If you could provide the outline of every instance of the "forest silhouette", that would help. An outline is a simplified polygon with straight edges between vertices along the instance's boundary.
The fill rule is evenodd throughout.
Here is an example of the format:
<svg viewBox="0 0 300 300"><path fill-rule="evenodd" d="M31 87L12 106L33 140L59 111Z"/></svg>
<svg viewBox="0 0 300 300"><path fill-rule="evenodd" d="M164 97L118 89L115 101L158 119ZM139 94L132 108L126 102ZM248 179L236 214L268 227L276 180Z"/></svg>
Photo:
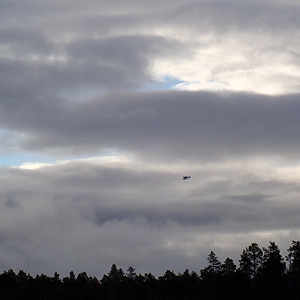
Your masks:
<svg viewBox="0 0 300 300"><path fill-rule="evenodd" d="M20 299L59 300L77 299L132 300L138 299L149 300L211 300L220 299L225 300L244 299L283 300L287 299L294 300L300 299L300 242L293 240L291 245L287 250L287 256L283 257L278 246L274 242L270 242L268 246L260 248L257 243L253 243L243 250L238 265L228 256L222 264L213 250L208 254L208 265L198 272L186 270L182 273L176 274L169 269L161 276L155 277L152 273L137 274L131 265L126 272L112 263L111 270L100 279L88 276L86 272L81 272L76 276L72 270L68 276L61 279L56 271L52 277L43 274L33 277L21 269L17 274L11 269L4 271L0 276L0 300Z"/></svg>

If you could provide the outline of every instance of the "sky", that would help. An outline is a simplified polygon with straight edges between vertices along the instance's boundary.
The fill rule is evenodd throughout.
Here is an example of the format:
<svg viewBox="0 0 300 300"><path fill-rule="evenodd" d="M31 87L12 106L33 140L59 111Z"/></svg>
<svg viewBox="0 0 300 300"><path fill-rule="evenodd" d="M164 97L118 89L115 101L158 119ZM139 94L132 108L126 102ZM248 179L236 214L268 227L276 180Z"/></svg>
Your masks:
<svg viewBox="0 0 300 300"><path fill-rule="evenodd" d="M207 265L208 254L213 250L222 262L229 256L237 264L243 249L256 241L260 247L267 247L270 241L275 241L284 256L292 240L299 240L300 188L300 2L295 0L195 0L110 0L55 0L46 2L34 0L2 0L0 5L0 272L9 269L24 270L32 275L58 273L66 277L71 270L100 278L109 272L112 263L125 271L132 265L138 274L151 273L158 277L168 269L180 274L186 269L198 272ZM182 175L190 175L191 179L183 182Z"/></svg>

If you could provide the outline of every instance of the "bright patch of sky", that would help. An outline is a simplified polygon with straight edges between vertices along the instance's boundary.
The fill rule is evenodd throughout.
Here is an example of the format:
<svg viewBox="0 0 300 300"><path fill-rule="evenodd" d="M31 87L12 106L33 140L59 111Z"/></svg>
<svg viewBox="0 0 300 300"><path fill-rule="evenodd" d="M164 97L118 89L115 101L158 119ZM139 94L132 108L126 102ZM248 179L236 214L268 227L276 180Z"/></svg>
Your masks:
<svg viewBox="0 0 300 300"><path fill-rule="evenodd" d="M110 163L108 164L127 162L129 161L129 157L126 157L121 155L109 154L111 155L107 155L88 157L70 157L67 159L55 160L44 160L48 162L41 162L42 160L41 159L34 161L34 160L23 162L22 163L15 166L13 166L13 168L17 168L31 170L38 169L42 167L50 166L54 166L68 163L73 162L78 162L82 161L86 162L90 162L95 164L100 163Z"/></svg>
<svg viewBox="0 0 300 300"><path fill-rule="evenodd" d="M169 76L160 76L156 78L155 79L155 83L149 84L144 85L140 90L143 91L153 91L168 90L176 88L178 85L183 84L185 82L177 78Z"/></svg>
<svg viewBox="0 0 300 300"><path fill-rule="evenodd" d="M249 35L240 35L230 36L226 35L219 37L214 35L201 37L186 35L186 42L190 42L193 46L193 51L185 56L180 56L176 57L172 56L155 60L152 67L152 71L156 77L165 78L176 78L180 82L171 88L194 91L200 90L213 91L220 91L224 90L241 92L242 91L273 95L278 95L288 93L297 93L300 91L299 80L300 74L298 63L295 63L295 51L290 43L277 37L267 36L262 36L257 32L257 36ZM287 42L285 50L281 46L283 42ZM173 33L179 41L181 38L178 34Z"/></svg>
<svg viewBox="0 0 300 300"><path fill-rule="evenodd" d="M130 155L126 155L126 156L122 153L118 153L113 149L108 149L96 156L80 155L67 155L63 157L38 154L39 153L23 152L17 153L9 155L4 155L0 156L1 161L0 166L6 167L10 167L24 169L36 169L47 166L53 166L67 163L72 162L76 162L82 161L96 163L113 163L117 162L119 163L123 162L127 162L131 159Z"/></svg>
<svg viewBox="0 0 300 300"><path fill-rule="evenodd" d="M26 162L32 162L34 163L45 162L49 163L54 162L53 158L48 157L50 156L35 153L25 152L20 152L16 153L0 154L0 166L4 167L13 166L18 166L23 164Z"/></svg>

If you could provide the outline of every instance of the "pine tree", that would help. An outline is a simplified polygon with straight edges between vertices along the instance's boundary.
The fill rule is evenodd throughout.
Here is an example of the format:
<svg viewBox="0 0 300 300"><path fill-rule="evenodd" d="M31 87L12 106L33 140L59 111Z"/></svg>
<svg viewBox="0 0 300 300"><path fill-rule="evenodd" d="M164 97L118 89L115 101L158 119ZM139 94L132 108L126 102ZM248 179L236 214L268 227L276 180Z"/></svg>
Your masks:
<svg viewBox="0 0 300 300"><path fill-rule="evenodd" d="M131 266L130 266L127 271L126 276L128 279L133 280L135 279L137 275L134 268Z"/></svg>
<svg viewBox="0 0 300 300"><path fill-rule="evenodd" d="M300 242L298 241L294 241L293 239L292 244L293 245L286 250L288 250L288 254L286 258L286 259L288 262L288 273L291 275L295 276L300 277Z"/></svg>
<svg viewBox="0 0 300 300"><path fill-rule="evenodd" d="M298 241L293 240L291 246L287 249L288 253L287 257L286 255L286 259L288 262L288 271L287 271L289 283L289 288L294 298L298 300L299 299L300 291L300 242Z"/></svg>
<svg viewBox="0 0 300 300"><path fill-rule="evenodd" d="M261 273L274 277L275 276L279 276L279 277L283 275L285 270L285 264L281 255L278 247L275 243L275 242L270 241L270 246L269 244L268 248L263 248L263 258L260 270Z"/></svg>
<svg viewBox="0 0 300 300"><path fill-rule="evenodd" d="M221 270L221 264L218 258L214 252L212 251L211 251L208 257L209 267L211 271L211 272L216 274L220 272Z"/></svg>
<svg viewBox="0 0 300 300"><path fill-rule="evenodd" d="M108 278L113 281L118 281L118 282L122 281L123 277L124 277L124 273L122 269L120 268L119 270L116 265L117 264L113 264L111 267L111 269L109 273L108 274Z"/></svg>
<svg viewBox="0 0 300 300"><path fill-rule="evenodd" d="M211 251L207 259L209 263L209 265L200 271L201 277L203 278L209 275L209 276L219 274L221 270L221 264L218 258L214 252L212 251Z"/></svg>
<svg viewBox="0 0 300 300"><path fill-rule="evenodd" d="M257 288L262 298L265 299L267 298L275 300L276 299L284 299L285 279L284 274L285 268L285 264L281 255L278 247L275 243L270 241L270 245L266 248L263 248L263 258L261 266L260 266L257 278Z"/></svg>
<svg viewBox="0 0 300 300"><path fill-rule="evenodd" d="M225 275L233 273L236 271L236 266L234 262L231 258L227 257L224 262L221 266L221 268L222 274L226 274Z"/></svg>
<svg viewBox="0 0 300 300"><path fill-rule="evenodd" d="M257 243L252 243L251 245L244 250L243 251L241 255L241 259L239 260L240 264L240 271L241 271L249 276L251 277L249 278L254 278L256 275L261 265L263 256L263 252L262 251L259 247Z"/></svg>

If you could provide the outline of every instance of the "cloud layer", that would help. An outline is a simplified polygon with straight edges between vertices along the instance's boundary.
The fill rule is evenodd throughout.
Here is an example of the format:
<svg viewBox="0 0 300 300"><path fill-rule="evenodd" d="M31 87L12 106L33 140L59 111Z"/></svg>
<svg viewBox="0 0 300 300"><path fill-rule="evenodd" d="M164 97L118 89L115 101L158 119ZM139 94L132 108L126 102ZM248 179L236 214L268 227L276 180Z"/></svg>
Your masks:
<svg viewBox="0 0 300 300"><path fill-rule="evenodd" d="M0 269L24 269L31 273L78 272L85 271L99 277L108 271L113 263L125 269L131 265L140 273L149 272L159 275L167 269L182 273L185 268L197 271L206 265L206 257L212 249L222 260L229 256L238 261L241 250L254 241L265 247L271 239L277 242L284 253L292 239L298 239L299 191L300 104L299 99L299 5L297 1L237 1L125 1L53 1L47 4L26 0L20 4L13 1L2 1L0 5L0 152L2 159L0 173L0 237L2 244L0 252ZM181 175L193 175L190 181L181 181ZM4 161L8 156L15 157L15 163Z"/></svg>
<svg viewBox="0 0 300 300"><path fill-rule="evenodd" d="M66 275L72 268L76 272L86 270L90 273L100 276L108 271L112 262L116 263L126 269L131 264L141 273L150 271L159 275L169 268L177 272L183 271L186 267L196 271L205 266L207 254L212 249L217 252L221 259L231 256L237 261L242 249L247 246L254 240L265 246L269 240L275 240L282 248L283 253L298 233L299 198L299 168L270 167L269 163L258 161L237 164L233 162L218 164L207 163L193 168L193 176L190 181L183 182L178 174L184 169L182 165L155 165L151 163L126 161L95 160L90 162L81 161L65 163L33 170L19 169L9 169L1 175L1 238L2 242L1 261L3 268L23 268L32 272L40 273L46 270L50 273L57 271ZM289 173L298 175L288 177Z"/></svg>
<svg viewBox="0 0 300 300"><path fill-rule="evenodd" d="M298 159L300 107L297 95L291 96L265 96L253 94L216 94L201 92L145 92L143 93L128 93L98 97L90 101L74 105L49 99L30 99L17 105L12 101L3 103L0 115L2 124L8 128L24 132L25 136L20 142L20 147L25 147L32 150L39 149L46 151L65 151L81 153L85 151L92 153L107 149L117 149L118 151L152 159L191 160L199 161L209 159L238 159L255 155L278 156L287 159Z"/></svg>

